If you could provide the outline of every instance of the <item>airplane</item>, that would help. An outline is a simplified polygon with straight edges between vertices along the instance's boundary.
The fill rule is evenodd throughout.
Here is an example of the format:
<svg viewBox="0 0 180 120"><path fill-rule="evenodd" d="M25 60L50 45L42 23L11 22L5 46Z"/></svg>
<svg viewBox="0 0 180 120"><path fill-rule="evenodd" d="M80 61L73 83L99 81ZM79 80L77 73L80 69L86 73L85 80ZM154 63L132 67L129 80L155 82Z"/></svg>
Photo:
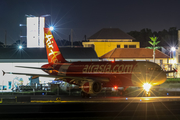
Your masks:
<svg viewBox="0 0 180 120"><path fill-rule="evenodd" d="M167 78L165 73L176 72L176 70L168 71L163 71L163 69L157 64L153 62L145 61L97 61L91 62L93 61L81 62L67 62L61 53L53 36L49 28L44 28L46 49L48 60L48 64L43 65L39 68L35 67L19 66L15 66L17 67L35 69L40 69L47 73L46 75L44 74L30 74L26 73L4 72L3 70L3 74L16 74L21 75L34 76L31 78L44 77L52 77L56 79L54 80L62 80L71 84L78 85L81 90L81 95L83 98L88 97L93 94L97 94L97 93L101 92L102 88L107 87L115 87L113 88L124 87L123 91L120 91L120 94L124 93L124 92L127 88L131 86L135 86L144 88L148 94L151 87L152 86L156 86L161 84L165 82Z"/></svg>

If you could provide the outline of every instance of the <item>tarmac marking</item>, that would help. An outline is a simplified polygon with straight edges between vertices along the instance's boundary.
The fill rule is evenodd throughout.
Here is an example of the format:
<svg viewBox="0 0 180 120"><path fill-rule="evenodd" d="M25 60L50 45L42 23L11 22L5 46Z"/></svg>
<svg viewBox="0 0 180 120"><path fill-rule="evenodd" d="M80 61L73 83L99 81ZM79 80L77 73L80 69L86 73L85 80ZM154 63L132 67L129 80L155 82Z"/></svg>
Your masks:
<svg viewBox="0 0 180 120"><path fill-rule="evenodd" d="M103 103L101 102L106 103L114 103L127 102L139 102L137 103L142 102L155 102L153 101L144 101L146 100L142 101L33 101L35 100L31 101L31 103Z"/></svg>

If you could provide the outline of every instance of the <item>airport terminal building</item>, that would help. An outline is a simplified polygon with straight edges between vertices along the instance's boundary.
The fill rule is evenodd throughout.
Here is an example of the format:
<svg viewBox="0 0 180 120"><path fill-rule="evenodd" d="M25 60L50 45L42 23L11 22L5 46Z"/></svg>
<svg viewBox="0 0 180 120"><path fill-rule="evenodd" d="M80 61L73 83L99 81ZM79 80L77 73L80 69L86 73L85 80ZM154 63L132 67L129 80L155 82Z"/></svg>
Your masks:
<svg viewBox="0 0 180 120"><path fill-rule="evenodd" d="M40 69L19 68L15 66L25 66L36 67L40 67L43 65L48 63L46 51L46 48L25 48L21 49L13 48L0 48L0 68L1 72L2 70L6 72L26 73L37 74L48 74L46 73ZM70 62L77 61L97 61L99 60L95 51L91 48L60 48L60 50L65 59ZM11 90L12 88L21 85L29 85L30 83L30 77L32 76L18 75L5 74L4 77L2 73L0 76L0 90L12 91ZM39 84L44 84L51 83L54 79L55 78L51 78L39 77Z"/></svg>

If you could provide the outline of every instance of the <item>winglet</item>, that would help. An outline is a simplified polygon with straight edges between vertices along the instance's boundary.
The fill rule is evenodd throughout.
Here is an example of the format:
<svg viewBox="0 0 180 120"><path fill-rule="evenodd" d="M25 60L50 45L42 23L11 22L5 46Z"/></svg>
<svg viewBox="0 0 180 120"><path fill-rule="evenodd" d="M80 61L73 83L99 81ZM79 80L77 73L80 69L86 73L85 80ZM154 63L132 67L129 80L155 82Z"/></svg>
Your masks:
<svg viewBox="0 0 180 120"><path fill-rule="evenodd" d="M5 73L2 69L3 75L4 77Z"/></svg>

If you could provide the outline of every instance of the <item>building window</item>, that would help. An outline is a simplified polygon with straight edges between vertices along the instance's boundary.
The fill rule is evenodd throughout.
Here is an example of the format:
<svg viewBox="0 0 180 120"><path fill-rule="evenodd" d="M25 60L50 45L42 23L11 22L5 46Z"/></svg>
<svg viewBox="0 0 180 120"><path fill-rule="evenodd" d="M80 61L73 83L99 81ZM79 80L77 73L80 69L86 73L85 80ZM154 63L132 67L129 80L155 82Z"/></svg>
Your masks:
<svg viewBox="0 0 180 120"><path fill-rule="evenodd" d="M169 63L169 59L167 59L167 63Z"/></svg>
<svg viewBox="0 0 180 120"><path fill-rule="evenodd" d="M128 48L128 45L124 45L124 48Z"/></svg>
<svg viewBox="0 0 180 120"><path fill-rule="evenodd" d="M136 48L136 45L129 45L129 48Z"/></svg>
<svg viewBox="0 0 180 120"><path fill-rule="evenodd" d="M180 63L180 55L178 55L178 63Z"/></svg>
<svg viewBox="0 0 180 120"><path fill-rule="evenodd" d="M163 60L160 60L160 65L164 64L163 63Z"/></svg>
<svg viewBox="0 0 180 120"><path fill-rule="evenodd" d="M120 48L120 45L117 45L117 48Z"/></svg>
<svg viewBox="0 0 180 120"><path fill-rule="evenodd" d="M94 47L94 44L91 44L91 46L94 50L95 45Z"/></svg>

